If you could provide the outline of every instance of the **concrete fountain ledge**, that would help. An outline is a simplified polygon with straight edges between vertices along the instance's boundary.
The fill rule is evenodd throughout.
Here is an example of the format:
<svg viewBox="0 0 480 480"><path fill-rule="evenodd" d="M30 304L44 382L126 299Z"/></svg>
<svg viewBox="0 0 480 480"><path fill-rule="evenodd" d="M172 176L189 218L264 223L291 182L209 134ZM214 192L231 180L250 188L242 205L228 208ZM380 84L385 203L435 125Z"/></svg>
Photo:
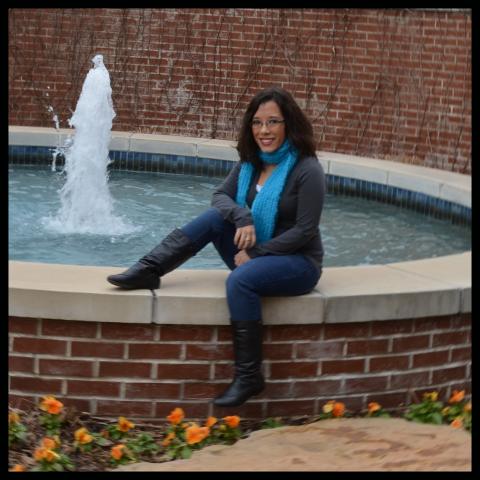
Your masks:
<svg viewBox="0 0 480 480"><path fill-rule="evenodd" d="M9 315L18 317L148 324L193 324L218 325L229 324L224 283L229 272L225 270L193 270L179 269L162 278L162 288L155 291L123 291L108 284L104 278L125 268L45 264L9 261ZM305 324L359 322L440 316L471 312L471 251L459 254L414 261L365 266L325 268L318 285L312 293L300 297L268 298L263 299L265 324ZM419 192L471 208L471 177L440 170L388 161L319 151L318 156L327 174L359 179ZM235 161L238 157L231 141L213 140L183 137L112 132L111 150L164 153ZM68 129L55 130L49 128L9 127L9 145L56 146L73 132Z"/></svg>

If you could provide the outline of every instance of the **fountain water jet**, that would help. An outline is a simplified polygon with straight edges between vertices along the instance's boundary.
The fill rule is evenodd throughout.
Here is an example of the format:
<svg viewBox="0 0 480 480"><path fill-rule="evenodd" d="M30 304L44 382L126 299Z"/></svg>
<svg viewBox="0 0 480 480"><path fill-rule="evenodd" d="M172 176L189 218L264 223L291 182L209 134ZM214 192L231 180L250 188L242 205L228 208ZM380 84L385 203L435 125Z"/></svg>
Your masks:
<svg viewBox="0 0 480 480"><path fill-rule="evenodd" d="M127 223L120 217L113 215L113 200L109 192L107 167L110 162L109 155L109 145L111 138L112 121L115 116L111 95L110 76L104 64L102 55L96 55L92 60L94 67L88 72L74 113L68 123L76 129L73 139L69 138L62 149L65 156L65 165L63 171L66 175L66 182L60 190L61 207L55 218L43 218L44 225L58 232L68 234L74 233L89 234L119 235L133 232L139 229Z"/></svg>

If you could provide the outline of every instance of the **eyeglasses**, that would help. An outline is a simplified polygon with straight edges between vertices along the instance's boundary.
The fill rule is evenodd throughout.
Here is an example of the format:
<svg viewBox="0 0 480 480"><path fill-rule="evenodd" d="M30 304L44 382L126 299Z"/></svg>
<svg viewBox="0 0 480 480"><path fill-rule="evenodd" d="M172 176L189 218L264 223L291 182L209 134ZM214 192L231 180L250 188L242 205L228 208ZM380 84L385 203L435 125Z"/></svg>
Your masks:
<svg viewBox="0 0 480 480"><path fill-rule="evenodd" d="M251 125L253 129L261 129L264 124L268 129L272 129L276 128L281 124L285 122L285 120L281 119L270 119L265 122L263 122L257 119L255 119L251 121Z"/></svg>

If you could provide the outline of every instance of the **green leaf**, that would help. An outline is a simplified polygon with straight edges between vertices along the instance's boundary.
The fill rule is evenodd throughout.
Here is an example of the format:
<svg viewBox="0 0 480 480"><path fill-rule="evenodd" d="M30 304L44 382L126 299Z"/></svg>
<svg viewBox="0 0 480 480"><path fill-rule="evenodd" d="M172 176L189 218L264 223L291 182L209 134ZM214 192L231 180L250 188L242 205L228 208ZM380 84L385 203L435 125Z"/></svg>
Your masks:
<svg viewBox="0 0 480 480"><path fill-rule="evenodd" d="M192 450L188 447L184 447L181 451L181 457L184 459L188 459L190 458L192 454Z"/></svg>

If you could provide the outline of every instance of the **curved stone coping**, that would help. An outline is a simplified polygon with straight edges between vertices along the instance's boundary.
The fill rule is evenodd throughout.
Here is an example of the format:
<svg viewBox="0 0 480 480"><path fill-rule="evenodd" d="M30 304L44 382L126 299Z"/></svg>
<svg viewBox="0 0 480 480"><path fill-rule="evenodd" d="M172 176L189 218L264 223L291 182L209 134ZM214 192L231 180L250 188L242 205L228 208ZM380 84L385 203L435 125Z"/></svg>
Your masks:
<svg viewBox="0 0 480 480"><path fill-rule="evenodd" d="M358 179L413 191L471 208L471 176L436 169L390 161L329 152L319 151L317 154L326 174ZM170 154L206 158L237 161L238 155L233 141L167 135L137 134L125 132L112 132L111 150ZM9 145L60 146L66 138L75 132L71 129L62 129L58 131L52 128L9 126Z"/></svg>
<svg viewBox="0 0 480 480"><path fill-rule="evenodd" d="M163 277L161 289L153 291L145 290L125 291L112 286L104 279L107 275L125 270L118 267L98 267L50 264L9 261L9 312L11 316L104 322L220 325L230 323L225 292L225 281L229 270L197 270L179 269ZM316 288L309 294L298 297L279 297L262 299L265 324L298 324L337 323L416 318L471 312L471 252L442 257L383 265L326 268Z"/></svg>

